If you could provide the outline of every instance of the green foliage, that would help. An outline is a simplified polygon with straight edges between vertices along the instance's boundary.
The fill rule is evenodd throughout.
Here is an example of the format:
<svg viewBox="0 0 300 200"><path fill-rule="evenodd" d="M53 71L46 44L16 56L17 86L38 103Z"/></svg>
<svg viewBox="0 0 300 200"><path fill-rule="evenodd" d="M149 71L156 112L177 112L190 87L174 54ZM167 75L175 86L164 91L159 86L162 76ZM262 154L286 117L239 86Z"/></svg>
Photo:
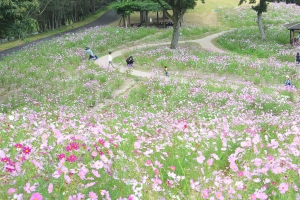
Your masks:
<svg viewBox="0 0 300 200"><path fill-rule="evenodd" d="M110 7L112 9L116 10L118 14L128 13L132 13L136 11L155 11L153 12L161 11L162 9L160 5L160 4L152 2L146 1L141 2L139 1L126 1L122 2L116 2L111 4ZM162 4L168 9L171 9L171 7L165 3Z"/></svg>
<svg viewBox="0 0 300 200"><path fill-rule="evenodd" d="M31 32L37 27L36 20L31 17L31 14L37 11L39 6L39 4L38 0L20 0L18 1L7 0L3 1L0 1L0 27L1 25L0 33L0 37L11 36L24 36L26 33Z"/></svg>
<svg viewBox="0 0 300 200"><path fill-rule="evenodd" d="M259 13L266 12L267 12L267 9L268 5L266 0L259 0L259 3L257 5L253 6L252 7L253 10ZM250 4L255 4L257 3L256 0L250 0L249 3ZM243 4L245 2L246 4L247 0L240 0L239 5Z"/></svg>

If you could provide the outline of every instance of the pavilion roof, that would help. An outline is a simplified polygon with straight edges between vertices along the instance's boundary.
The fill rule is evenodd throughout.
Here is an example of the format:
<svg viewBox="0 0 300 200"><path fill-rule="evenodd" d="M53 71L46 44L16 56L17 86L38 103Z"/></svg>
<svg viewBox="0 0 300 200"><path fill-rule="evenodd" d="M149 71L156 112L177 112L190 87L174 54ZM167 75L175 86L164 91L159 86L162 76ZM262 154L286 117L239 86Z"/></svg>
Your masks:
<svg viewBox="0 0 300 200"><path fill-rule="evenodd" d="M293 22L295 23L286 24L283 26L289 30L300 30L300 22Z"/></svg>

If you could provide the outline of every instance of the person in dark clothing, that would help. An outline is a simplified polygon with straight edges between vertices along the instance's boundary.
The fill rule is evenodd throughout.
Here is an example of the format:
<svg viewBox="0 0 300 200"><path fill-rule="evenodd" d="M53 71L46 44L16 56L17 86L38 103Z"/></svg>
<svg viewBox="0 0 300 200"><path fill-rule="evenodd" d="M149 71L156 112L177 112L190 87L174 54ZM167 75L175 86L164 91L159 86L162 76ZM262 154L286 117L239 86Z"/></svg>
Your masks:
<svg viewBox="0 0 300 200"><path fill-rule="evenodd" d="M299 51L296 55L296 63L299 64L300 64L300 56Z"/></svg>
<svg viewBox="0 0 300 200"><path fill-rule="evenodd" d="M133 67L134 60L132 56L131 56L127 59L126 60L127 66L129 67Z"/></svg>
<svg viewBox="0 0 300 200"><path fill-rule="evenodd" d="M292 84L290 80L288 75L287 74L286 79L285 86L292 86Z"/></svg>

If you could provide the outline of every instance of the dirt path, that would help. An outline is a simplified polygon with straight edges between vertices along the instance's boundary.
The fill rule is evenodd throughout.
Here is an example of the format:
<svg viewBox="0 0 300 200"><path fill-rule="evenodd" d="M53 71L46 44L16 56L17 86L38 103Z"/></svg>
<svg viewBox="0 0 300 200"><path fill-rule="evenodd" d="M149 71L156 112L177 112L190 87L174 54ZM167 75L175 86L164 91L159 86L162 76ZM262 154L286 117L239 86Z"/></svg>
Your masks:
<svg viewBox="0 0 300 200"><path fill-rule="evenodd" d="M215 74L189 74L191 75L183 74L179 74L181 76L178 76L178 71L177 73L170 77L176 79L183 83L187 83L193 79L197 79L206 84L206 80L219 80L212 83L217 86L222 86L227 85L232 88L236 90L240 85L236 84L237 79L225 75L223 76L219 76ZM192 40L180 41L179 43L193 42L201 45L205 50L221 53L225 53L227 52L215 46L212 42L214 39L220 36L227 31L216 33L200 39ZM143 48L164 45L170 45L170 41L157 44L144 44L131 47L121 50L116 51L112 53L112 57L116 57L121 56L126 52L136 50ZM157 77L157 73L144 72L139 70L131 69L130 75L146 78L147 77L149 78L153 76ZM108 55L100 57L96 62L100 66L108 66ZM120 95L129 90L132 86L132 84L126 84L119 90L115 91L115 95L116 94ZM123 66L115 66L117 71L118 69L122 73L126 73L128 69ZM250 84L252 83L237 77L240 83ZM281 84L269 86L276 89L282 88ZM158 76L163 80L169 79L170 78L160 75L162 76ZM279 96L277 91L276 94L274 93L275 96ZM218 79L215 77L218 76ZM298 102L298 97L297 100Z"/></svg>

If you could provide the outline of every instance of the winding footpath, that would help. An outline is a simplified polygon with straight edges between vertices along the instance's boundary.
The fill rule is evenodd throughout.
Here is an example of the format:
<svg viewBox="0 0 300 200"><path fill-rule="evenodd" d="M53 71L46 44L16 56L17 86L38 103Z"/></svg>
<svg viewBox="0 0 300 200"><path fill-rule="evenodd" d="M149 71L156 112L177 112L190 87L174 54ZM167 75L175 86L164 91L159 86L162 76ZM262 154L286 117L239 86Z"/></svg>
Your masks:
<svg viewBox="0 0 300 200"><path fill-rule="evenodd" d="M238 77L228 76L227 75L221 76L211 73L209 74L201 74L201 77L196 77L197 79L201 79L204 83L209 79L215 80L216 76L218 76L218 82L214 82L214 86L215 85L219 87L225 84L229 84L232 89L236 90L240 86L235 82L238 80L245 83L251 84L253 83ZM222 32L216 33L200 39L194 40L180 41L179 43L191 42L200 44L206 50L215 52L220 53L229 53L215 46L212 41L228 31L224 31ZM170 42L163 42L165 43L153 44L144 44L131 47L121 50L116 51L112 53L112 57L116 57L124 55L123 53L144 48L170 44ZM114 91L113 96L114 97L121 95L128 92L132 87L136 84L131 80L123 85L120 89ZM130 73L133 76L145 78L157 77L157 74L152 73L138 70L132 69ZM163 75L159 76L160 79L165 80L172 78L177 80L182 83L187 83L190 81L186 78L179 78L178 76L170 74L171 77L167 77ZM94 62L100 66L108 66L108 55L104 56L100 57ZM281 84L273 84L268 86L272 87L273 89L277 89L277 91L273 93L274 97L280 95L279 89L284 86ZM123 66L117 66L115 69L122 73L128 73L127 68ZM97 110L101 109L106 106L104 103L100 103L92 110ZM296 102L299 102L299 97L300 96L296 95ZM260 89L258 85L256 89ZM249 58L244 58L247 59Z"/></svg>
<svg viewBox="0 0 300 200"><path fill-rule="evenodd" d="M227 31L223 31L215 34L213 34L203 38L195 40L179 41L179 43L182 43L191 42L200 44L204 49L215 52L221 53L225 53L226 52L221 49L217 48L212 42L212 40L218 37ZM112 57L116 57L124 55L123 54L123 53L131 51L149 47L164 45L168 45L171 43L169 42L163 42L165 43L146 44L130 47L125 49L116 51L112 53ZM151 77L152 73L140 71L138 70L132 69L131 75L137 76L140 77ZM100 66L107 66L108 64L108 56L106 55L101 57L100 57L94 62ZM120 72L125 72L127 68L123 67L118 67ZM161 76L164 77L166 76Z"/></svg>

